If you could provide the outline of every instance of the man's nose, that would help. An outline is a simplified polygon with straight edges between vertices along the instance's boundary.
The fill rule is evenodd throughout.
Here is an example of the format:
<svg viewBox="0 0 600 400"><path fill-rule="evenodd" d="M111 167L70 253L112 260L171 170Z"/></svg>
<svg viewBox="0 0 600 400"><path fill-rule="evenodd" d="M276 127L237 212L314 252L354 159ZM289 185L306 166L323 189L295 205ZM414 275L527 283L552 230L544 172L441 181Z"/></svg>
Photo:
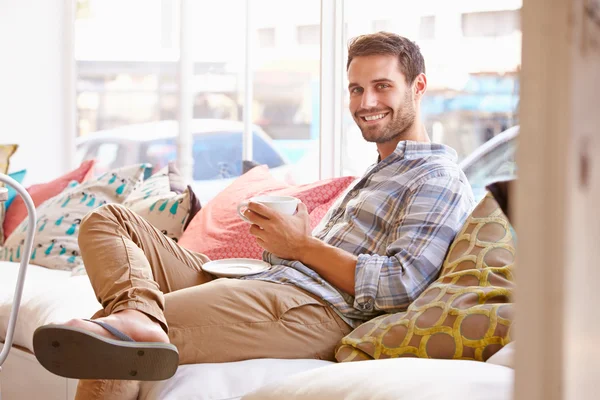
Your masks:
<svg viewBox="0 0 600 400"><path fill-rule="evenodd" d="M361 100L361 108L363 109L367 109L374 108L377 104L377 96L371 91L364 91Z"/></svg>

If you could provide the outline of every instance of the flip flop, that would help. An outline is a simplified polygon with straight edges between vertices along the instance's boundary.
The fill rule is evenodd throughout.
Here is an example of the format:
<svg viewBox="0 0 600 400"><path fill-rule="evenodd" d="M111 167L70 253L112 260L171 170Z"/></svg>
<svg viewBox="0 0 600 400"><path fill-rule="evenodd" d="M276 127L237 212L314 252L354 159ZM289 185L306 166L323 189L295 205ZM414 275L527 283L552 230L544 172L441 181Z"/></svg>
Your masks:
<svg viewBox="0 0 600 400"><path fill-rule="evenodd" d="M137 342L107 323L93 320L86 320L96 323L120 339L116 341L82 329L61 325L46 325L38 327L34 333L33 340L34 354L41 365L49 371L60 376L77 379L110 379L148 381L169 379L176 372L179 362L179 355L176 347L172 344L155 342Z"/></svg>

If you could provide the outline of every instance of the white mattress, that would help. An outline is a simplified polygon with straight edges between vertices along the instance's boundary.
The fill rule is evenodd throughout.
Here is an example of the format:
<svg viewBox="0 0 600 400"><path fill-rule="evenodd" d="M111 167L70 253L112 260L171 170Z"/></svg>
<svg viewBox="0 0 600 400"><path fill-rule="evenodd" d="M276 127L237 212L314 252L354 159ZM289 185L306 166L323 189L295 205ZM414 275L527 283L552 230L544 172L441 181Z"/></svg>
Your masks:
<svg viewBox="0 0 600 400"><path fill-rule="evenodd" d="M215 364L198 364L181 366L171 379L159 382L143 382L140 398L144 400L157 399L236 399L268 383L272 383L298 372L309 370L330 364L326 361L316 360L289 360L261 359L231 363ZM30 264L27 271L24 290L14 340L15 345L32 350L32 334L38 326L48 323L65 321L72 318L88 318L100 308L87 277L83 276L71 277L70 272L51 270ZM5 339L19 265L15 263L0 261L0 341ZM34 371L29 367L29 374Z"/></svg>

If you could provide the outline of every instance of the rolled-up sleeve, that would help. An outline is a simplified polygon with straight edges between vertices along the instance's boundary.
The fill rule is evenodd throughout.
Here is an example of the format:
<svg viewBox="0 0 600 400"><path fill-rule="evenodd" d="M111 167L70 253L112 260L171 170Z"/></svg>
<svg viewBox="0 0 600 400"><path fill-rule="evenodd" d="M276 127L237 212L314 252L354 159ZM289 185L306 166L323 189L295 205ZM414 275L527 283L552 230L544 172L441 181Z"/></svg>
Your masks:
<svg viewBox="0 0 600 400"><path fill-rule="evenodd" d="M428 179L411 190L406 198L388 241L385 255L359 255L355 273L355 296L354 307L364 312L382 311L389 312L403 311L437 278L447 251L455 236L464 223L473 206L472 192L468 184L455 177L449 176L439 176Z"/></svg>

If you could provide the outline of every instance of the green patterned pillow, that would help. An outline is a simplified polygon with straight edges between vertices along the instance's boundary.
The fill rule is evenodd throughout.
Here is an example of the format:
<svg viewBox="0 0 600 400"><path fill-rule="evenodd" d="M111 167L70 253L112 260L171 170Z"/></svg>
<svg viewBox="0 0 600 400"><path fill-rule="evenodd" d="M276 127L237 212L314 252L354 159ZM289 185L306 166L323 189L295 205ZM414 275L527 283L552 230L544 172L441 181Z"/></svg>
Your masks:
<svg viewBox="0 0 600 400"><path fill-rule="evenodd" d="M77 239L79 230L79 224L86 214L98 207L108 203L122 203L136 186L140 185L145 171L149 164L138 164L113 170L95 179L91 179L81 184L76 181L71 182L63 192L39 205L36 210L37 216L37 224L31 263L53 269L72 270L82 265ZM20 261L21 251L25 238L29 220L25 219L13 232L7 239L3 250L0 254L0 258L7 261Z"/></svg>

